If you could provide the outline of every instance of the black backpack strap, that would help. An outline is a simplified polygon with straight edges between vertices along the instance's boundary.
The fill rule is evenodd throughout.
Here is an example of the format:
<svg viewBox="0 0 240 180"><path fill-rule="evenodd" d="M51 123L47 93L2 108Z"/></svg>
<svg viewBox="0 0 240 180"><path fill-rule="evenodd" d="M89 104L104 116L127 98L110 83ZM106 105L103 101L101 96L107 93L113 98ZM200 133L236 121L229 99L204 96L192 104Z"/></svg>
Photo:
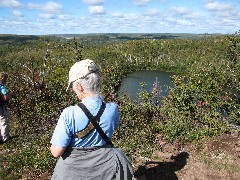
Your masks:
<svg viewBox="0 0 240 180"><path fill-rule="evenodd" d="M83 103L80 103L78 104L81 109L82 109L85 114L89 119L93 125L96 129L97 131L101 136L105 142L109 145L113 145L113 144L106 134L104 132L100 126L99 126L98 122L102 114L105 109L106 105L103 101L102 104L102 105L99 111L98 110L98 114L94 117L86 107Z"/></svg>
<svg viewBox="0 0 240 180"><path fill-rule="evenodd" d="M97 114L94 118L95 118L95 120L99 121L99 120L103 113L106 107L106 105L103 101L102 104ZM83 104L88 112L88 113L92 115L89 111L84 104ZM81 104L82 104L82 103L81 102Z"/></svg>

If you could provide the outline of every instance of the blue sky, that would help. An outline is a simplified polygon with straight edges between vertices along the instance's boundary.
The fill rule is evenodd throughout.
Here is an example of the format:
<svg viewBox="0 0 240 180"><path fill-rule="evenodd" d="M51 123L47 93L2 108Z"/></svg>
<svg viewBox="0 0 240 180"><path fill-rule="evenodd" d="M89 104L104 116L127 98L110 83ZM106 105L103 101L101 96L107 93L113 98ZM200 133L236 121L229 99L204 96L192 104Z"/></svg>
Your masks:
<svg viewBox="0 0 240 180"><path fill-rule="evenodd" d="M50 0L0 0L0 34L19 34L32 35L55 34L75 34L98 33L198 33L216 33L231 34L240 30L240 0Z"/></svg>

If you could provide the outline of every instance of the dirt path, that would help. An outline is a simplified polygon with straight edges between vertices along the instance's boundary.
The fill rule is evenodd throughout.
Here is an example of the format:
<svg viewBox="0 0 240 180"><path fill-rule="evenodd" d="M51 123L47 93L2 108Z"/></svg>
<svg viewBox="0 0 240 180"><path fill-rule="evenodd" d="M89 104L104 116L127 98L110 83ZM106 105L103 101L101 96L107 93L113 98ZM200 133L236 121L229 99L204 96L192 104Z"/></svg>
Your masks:
<svg viewBox="0 0 240 180"><path fill-rule="evenodd" d="M196 146L188 145L182 146L178 144L162 144L163 148L163 152L156 152L152 159L156 159L154 160L143 161L139 161L137 166L136 173L137 179L144 180L240 180L240 137L237 135L221 135L223 136L216 137L202 145L201 147L197 148ZM158 158L160 160L155 160Z"/></svg>

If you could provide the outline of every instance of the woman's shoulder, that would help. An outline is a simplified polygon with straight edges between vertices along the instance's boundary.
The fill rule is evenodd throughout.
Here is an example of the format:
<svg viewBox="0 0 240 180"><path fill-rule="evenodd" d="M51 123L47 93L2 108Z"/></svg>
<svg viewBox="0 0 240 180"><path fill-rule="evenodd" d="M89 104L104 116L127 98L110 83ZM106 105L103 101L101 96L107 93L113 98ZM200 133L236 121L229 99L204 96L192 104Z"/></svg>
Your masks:
<svg viewBox="0 0 240 180"><path fill-rule="evenodd" d="M70 112L75 110L80 107L76 104L77 105L71 105L67 107L65 107L63 111L67 111L68 112L69 111Z"/></svg>
<svg viewBox="0 0 240 180"><path fill-rule="evenodd" d="M110 111L118 111L118 107L116 103L114 102L106 102L106 109Z"/></svg>
<svg viewBox="0 0 240 180"><path fill-rule="evenodd" d="M117 107L117 104L114 102L105 102L106 104L106 106L115 107Z"/></svg>
<svg viewBox="0 0 240 180"><path fill-rule="evenodd" d="M59 119L60 119L66 122L71 123L74 119L76 116L80 116L82 113L82 112L78 106L77 105L73 106L75 105L70 105L72 106L69 106L63 109L63 111L62 111Z"/></svg>
<svg viewBox="0 0 240 180"><path fill-rule="evenodd" d="M63 109L62 114L65 115L74 114L74 112L75 112L80 108L76 105L71 105Z"/></svg>
<svg viewBox="0 0 240 180"><path fill-rule="evenodd" d="M75 113L80 113L82 112L80 107L76 104L77 105L72 105L67 107L63 109L62 114L62 115L66 115L68 116ZM117 104L114 102L105 102L106 106L106 109L109 110L118 110Z"/></svg>

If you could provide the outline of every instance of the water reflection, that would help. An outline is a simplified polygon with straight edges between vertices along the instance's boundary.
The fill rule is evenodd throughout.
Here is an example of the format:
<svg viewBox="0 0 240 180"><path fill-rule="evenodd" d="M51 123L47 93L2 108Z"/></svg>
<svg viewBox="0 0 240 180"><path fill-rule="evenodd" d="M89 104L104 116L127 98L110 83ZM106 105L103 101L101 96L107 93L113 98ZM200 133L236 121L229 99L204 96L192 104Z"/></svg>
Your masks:
<svg viewBox="0 0 240 180"><path fill-rule="evenodd" d="M161 97L166 96L167 96L168 92L168 87L174 88L174 85L171 79L172 73L162 71L154 70L140 70L142 71L137 71L130 74L125 78L122 80L122 84L119 89L118 94L120 96L124 95L128 96L133 100L137 100L137 95L140 91L142 88L140 84L143 82L147 85L143 87L145 88L144 89L149 92L153 92L153 85L157 83L157 87L158 86L160 91L159 93Z"/></svg>

